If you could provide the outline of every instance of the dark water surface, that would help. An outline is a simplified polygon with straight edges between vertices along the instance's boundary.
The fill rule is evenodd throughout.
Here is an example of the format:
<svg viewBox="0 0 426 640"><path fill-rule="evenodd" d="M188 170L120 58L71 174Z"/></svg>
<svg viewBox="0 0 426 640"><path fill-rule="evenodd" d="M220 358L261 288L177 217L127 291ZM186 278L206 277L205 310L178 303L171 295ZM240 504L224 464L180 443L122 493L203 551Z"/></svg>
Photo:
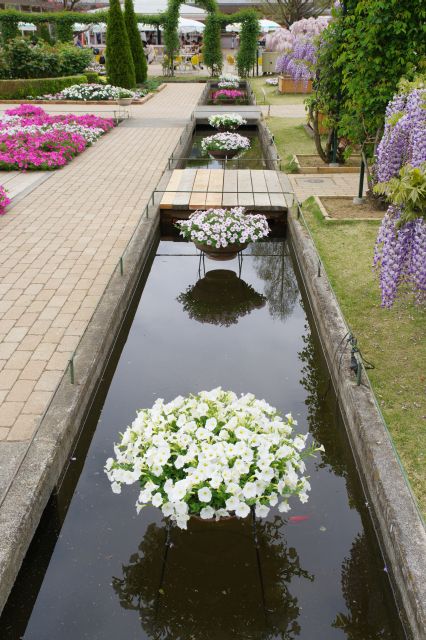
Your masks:
<svg viewBox="0 0 426 640"><path fill-rule="evenodd" d="M232 159L226 161L226 169L262 169L266 168L261 145L259 137L257 127L240 127L236 133L241 135L250 139L251 147L247 150L242 152ZM192 146L184 166L188 168L207 168L211 169L220 168L224 168L224 161L216 159L208 155L203 154L201 147L201 143L203 138L214 135L218 132L210 126L202 127L198 126L195 131L193 138Z"/></svg>
<svg viewBox="0 0 426 640"><path fill-rule="evenodd" d="M59 495L51 499L0 624L0 639L49 640L294 640L400 640L404 638L345 436L338 409L315 337L311 332L285 241L256 244L243 259L240 281L238 260L221 263L205 260L205 272L190 244L161 242L115 372L112 362L104 396L100 394ZM124 487L121 495L113 494L102 468L120 431L132 421L138 408L151 406L158 396L170 401L172 397L218 386L238 392L250 392L298 418L300 432L308 430L326 450L308 463L312 487L309 502L302 505L295 499L288 514L273 511L267 519L257 522L257 553L251 519L212 523L195 522L187 532L172 528L169 552L164 559L166 528L159 509L145 508L138 517L134 507L138 487ZM226 291L226 305L217 289Z"/></svg>

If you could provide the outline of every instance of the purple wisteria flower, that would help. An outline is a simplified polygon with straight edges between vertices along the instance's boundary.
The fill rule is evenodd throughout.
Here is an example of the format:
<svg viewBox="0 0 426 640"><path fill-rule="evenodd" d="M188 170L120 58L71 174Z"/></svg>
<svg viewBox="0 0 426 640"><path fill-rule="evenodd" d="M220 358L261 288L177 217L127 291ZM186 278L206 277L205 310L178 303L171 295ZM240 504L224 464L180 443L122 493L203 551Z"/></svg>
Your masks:
<svg viewBox="0 0 426 640"><path fill-rule="evenodd" d="M391 308L401 288L412 290L417 303L424 303L426 299L426 221L421 217L401 225L400 221L402 209L391 204L382 222L376 242L374 261L374 266L379 269L382 300L382 306ZM415 89L409 93L397 94L387 107L384 133L378 149L373 173L377 182L386 182L398 175L400 169L407 164L421 168L426 161L426 89Z"/></svg>

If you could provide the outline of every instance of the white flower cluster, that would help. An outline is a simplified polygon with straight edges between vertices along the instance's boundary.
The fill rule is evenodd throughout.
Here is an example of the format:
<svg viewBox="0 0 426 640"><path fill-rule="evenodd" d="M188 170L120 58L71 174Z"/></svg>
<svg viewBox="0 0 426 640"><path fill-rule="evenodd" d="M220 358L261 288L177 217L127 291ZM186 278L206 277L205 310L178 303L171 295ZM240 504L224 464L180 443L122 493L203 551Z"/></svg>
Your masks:
<svg viewBox="0 0 426 640"><path fill-rule="evenodd" d="M270 79L266 79L265 82L268 85L273 86L277 86L278 84L278 78L268 78Z"/></svg>
<svg viewBox="0 0 426 640"><path fill-rule="evenodd" d="M63 100L101 100L111 100L128 97L136 98L141 96L143 92L137 92L107 84L86 84L85 83L75 85L65 88L60 92L56 94L47 94L44 96L40 96L40 99Z"/></svg>
<svg viewBox="0 0 426 640"><path fill-rule="evenodd" d="M256 241L269 234L269 227L266 217L260 214L252 215L245 214L244 208L240 207L228 209L210 209L203 211L196 211L186 220L176 221L176 226L180 229L180 233L185 239L206 244L215 248L226 247L231 244L242 244Z"/></svg>
<svg viewBox="0 0 426 640"><path fill-rule="evenodd" d="M237 133L227 132L222 132L205 138L201 142L201 148L204 154L205 153L216 150L221 151L242 150L246 150L250 148L250 139Z"/></svg>
<svg viewBox="0 0 426 640"><path fill-rule="evenodd" d="M240 114L236 113L223 113L221 114L215 114L209 117L208 122L212 127L217 128L226 127L230 129L236 129L240 126L247 124L247 120L244 119Z"/></svg>
<svg viewBox="0 0 426 640"><path fill-rule="evenodd" d="M115 457L107 460L105 469L114 493L120 493L122 484L140 483L141 489L136 505L137 511L149 503L162 509L163 515L172 519L180 528L185 529L191 516L217 520L232 515L245 518L253 506L258 517L267 517L271 506L277 505L280 512L289 511L288 497L296 494L303 503L308 500L309 481L303 475L305 468L303 458L317 449L311 448L302 454L307 436L291 437L293 425L297 424L288 413L283 420L276 410L263 400L257 400L252 393L238 397L235 393L218 388L185 398L180 396L166 404L159 398L151 409L140 410L132 425L126 429L119 444L115 445Z"/></svg>
<svg viewBox="0 0 426 640"><path fill-rule="evenodd" d="M0 119L0 133L6 133L11 136L22 134L36 134L43 133L54 130L59 130L81 135L85 139L87 143L92 144L97 140L105 133L103 129L93 127L87 127L77 124L59 122L50 124L38 125L29 125L19 126L13 116L6 120L7 116L5 116ZM22 120L17 116L18 121Z"/></svg>
<svg viewBox="0 0 426 640"><path fill-rule="evenodd" d="M239 88L240 82L241 81L239 77L235 75L231 74L224 74L219 77L218 86L221 89L235 89Z"/></svg>

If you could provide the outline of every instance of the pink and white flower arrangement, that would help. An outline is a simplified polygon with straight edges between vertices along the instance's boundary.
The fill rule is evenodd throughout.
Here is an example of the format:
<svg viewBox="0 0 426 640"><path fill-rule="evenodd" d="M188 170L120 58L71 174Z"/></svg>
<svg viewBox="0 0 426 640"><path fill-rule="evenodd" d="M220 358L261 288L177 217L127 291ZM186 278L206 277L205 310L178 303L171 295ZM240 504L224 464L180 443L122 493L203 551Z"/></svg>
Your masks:
<svg viewBox="0 0 426 640"><path fill-rule="evenodd" d="M211 209L195 212L186 220L176 221L176 226L180 229L180 233L185 239L215 248L225 247L236 244L244 244L257 241L269 234L269 228L266 216L259 214L246 214L242 206L229 209Z"/></svg>
<svg viewBox="0 0 426 640"><path fill-rule="evenodd" d="M0 215L4 215L6 207L10 204L11 200L8 197L5 189L1 184L0 187Z"/></svg>
<svg viewBox="0 0 426 640"><path fill-rule="evenodd" d="M229 102L233 102L240 103L246 99L246 93L243 91L235 89L220 89L213 92L212 95L212 99L213 103Z"/></svg>
<svg viewBox="0 0 426 640"><path fill-rule="evenodd" d="M167 404L158 398L152 408L140 410L132 424L127 428L114 448L115 458L107 459L105 470L114 493L120 493L122 485L140 484L140 491L136 504L137 511L150 504L161 509L164 516L170 518L180 529L186 529L189 519L194 516L206 520L227 518L234 515L243 518L247 517L252 509L258 517L266 517L272 507L277 505L280 512L290 511L289 498L296 495L302 503L307 501L310 485L305 473L304 459L318 449L311 447L304 451L307 436L300 435L292 436L293 428L297 423L289 413L283 419L273 406L249 393L238 397L233 391L225 391L219 388L186 397L179 396Z"/></svg>
<svg viewBox="0 0 426 640"><path fill-rule="evenodd" d="M205 153L212 151L240 151L250 149L250 142L249 138L233 132L226 131L224 132L218 133L212 136L205 137L201 142L201 150Z"/></svg>
<svg viewBox="0 0 426 640"><path fill-rule="evenodd" d="M39 106L22 104L18 108L8 109L0 119L0 168L5 170L12 169L53 169L63 166L73 157L81 152L114 126L114 120L89 114L81 115L52 115L47 113Z"/></svg>
<svg viewBox="0 0 426 640"><path fill-rule="evenodd" d="M208 121L211 126L217 129L225 129L233 131L248 123L240 114L236 113L223 113L221 114L215 114L209 117Z"/></svg>

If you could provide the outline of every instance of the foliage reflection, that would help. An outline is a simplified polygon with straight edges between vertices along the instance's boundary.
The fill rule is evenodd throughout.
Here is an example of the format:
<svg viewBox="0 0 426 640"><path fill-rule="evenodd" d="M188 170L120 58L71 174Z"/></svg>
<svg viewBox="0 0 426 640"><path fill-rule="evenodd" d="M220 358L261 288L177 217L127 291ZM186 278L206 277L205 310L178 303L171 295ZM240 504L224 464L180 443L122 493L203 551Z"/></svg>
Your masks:
<svg viewBox="0 0 426 640"><path fill-rule="evenodd" d="M191 521L188 532L172 529L171 544L164 563L166 530L153 523L148 528L138 550L123 567L123 577L113 577L112 584L123 608L139 611L141 624L148 638L158 640L229 640L233 639L250 640L292 640L300 634L298 601L290 592L290 582L295 577L313 581L313 576L301 568L296 548L287 547L280 530L284 523L281 518L275 517L274 521L257 522L258 554L256 548L251 519L214 522Z"/></svg>

